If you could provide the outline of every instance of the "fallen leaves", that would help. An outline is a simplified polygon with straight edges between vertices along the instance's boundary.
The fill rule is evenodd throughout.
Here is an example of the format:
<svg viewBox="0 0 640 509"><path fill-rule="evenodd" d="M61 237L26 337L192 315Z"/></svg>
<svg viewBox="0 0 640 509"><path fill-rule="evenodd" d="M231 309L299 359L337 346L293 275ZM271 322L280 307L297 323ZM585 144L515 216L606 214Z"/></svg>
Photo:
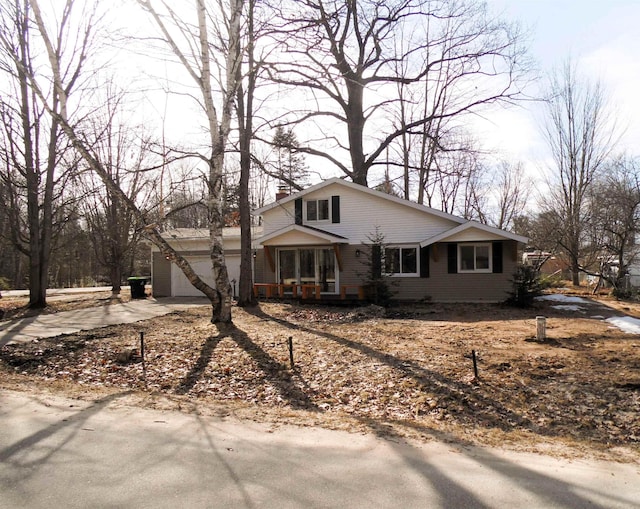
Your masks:
<svg viewBox="0 0 640 509"><path fill-rule="evenodd" d="M386 315L378 309L348 309L298 306L270 303L251 310L234 309L234 325L217 329L208 323L209 308L194 309L131 325L114 327L26 344L4 346L0 353L1 368L4 374L92 387L109 387L156 391L197 401L240 403L258 408L287 410L290 422L322 423L326 417L351 419L378 428L393 427L395 432L444 433L448 436L486 441L497 432L514 437L519 433L542 440L571 439L606 447L611 444L638 447L640 432L640 398L639 383L640 349L625 334L607 327L603 322L547 310L553 326L554 342L545 344L525 340L535 331L535 313L488 305L437 305L394 310ZM140 331L145 333L145 363L124 361L118 354L130 352L133 357ZM479 380L474 378L470 350L478 352ZM288 337L292 337L295 368L290 367Z"/></svg>

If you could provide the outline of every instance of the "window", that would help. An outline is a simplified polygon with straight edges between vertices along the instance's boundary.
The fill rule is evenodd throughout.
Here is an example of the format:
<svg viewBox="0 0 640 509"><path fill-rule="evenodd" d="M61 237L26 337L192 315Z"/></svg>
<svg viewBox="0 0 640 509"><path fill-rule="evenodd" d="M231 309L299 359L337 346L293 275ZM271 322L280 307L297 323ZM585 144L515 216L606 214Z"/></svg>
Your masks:
<svg viewBox="0 0 640 509"><path fill-rule="evenodd" d="M492 272L491 261L491 245L487 243L487 244L459 244L458 269L459 272Z"/></svg>
<svg viewBox="0 0 640 509"><path fill-rule="evenodd" d="M311 284L320 285L322 292L337 293L338 286L335 253L332 248L287 248L277 250L278 262L278 269L277 278L281 283L290 284Z"/></svg>
<svg viewBox="0 0 640 509"><path fill-rule="evenodd" d="M395 275L418 276L418 266L417 247L387 247L385 250L384 261L385 273L391 275Z"/></svg>
<svg viewBox="0 0 640 509"><path fill-rule="evenodd" d="M306 201L306 221L325 221L329 220L329 199L321 199L319 200L310 200Z"/></svg>

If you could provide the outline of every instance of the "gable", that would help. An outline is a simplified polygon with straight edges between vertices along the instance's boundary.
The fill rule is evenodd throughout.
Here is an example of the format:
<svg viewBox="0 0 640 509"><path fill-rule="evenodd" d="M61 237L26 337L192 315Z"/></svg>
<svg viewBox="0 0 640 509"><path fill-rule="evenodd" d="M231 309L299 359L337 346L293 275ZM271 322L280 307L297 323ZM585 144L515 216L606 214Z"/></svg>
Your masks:
<svg viewBox="0 0 640 509"><path fill-rule="evenodd" d="M502 240L505 238L492 232L488 232L482 231L478 229L469 229L453 235L447 238L447 242L477 242L498 240Z"/></svg>
<svg viewBox="0 0 640 509"><path fill-rule="evenodd" d="M474 221L467 221L466 223L459 225L454 228L423 240L420 244L423 247L440 242L458 243L465 242L481 242L507 240L513 240L520 243L524 243L528 242L528 238Z"/></svg>
<svg viewBox="0 0 640 509"><path fill-rule="evenodd" d="M346 239L321 230L302 226L296 224L263 236L260 240L260 244L265 245L319 245L337 243L344 243Z"/></svg>
<svg viewBox="0 0 640 509"><path fill-rule="evenodd" d="M265 236L294 224L319 228L329 233L343 237L351 244L371 243L370 239L376 232L376 227L383 234L385 244L415 243L458 226L463 219L373 190L337 179L335 179L291 196L254 212L262 214ZM323 202L327 216L318 216L316 220L309 220L308 202Z"/></svg>

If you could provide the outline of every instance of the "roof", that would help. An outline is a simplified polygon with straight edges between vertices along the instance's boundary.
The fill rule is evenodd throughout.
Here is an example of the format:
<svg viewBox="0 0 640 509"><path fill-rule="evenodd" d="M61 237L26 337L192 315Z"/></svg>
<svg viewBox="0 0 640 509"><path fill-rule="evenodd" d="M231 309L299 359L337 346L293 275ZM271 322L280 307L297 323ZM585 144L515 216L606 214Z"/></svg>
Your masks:
<svg viewBox="0 0 640 509"><path fill-rule="evenodd" d="M526 244L529 239L519 235L475 221L471 221L455 215L451 214L379 191L338 178L331 178L293 194L253 211L253 215L259 215L281 206L331 185L340 185L359 192L395 203L428 214L457 223L458 225L446 231L424 240L419 244L423 247L439 242L445 241L466 233L467 237L475 230L484 235L492 235ZM298 226L294 229L291 225L285 229L274 232L260 239L261 243L292 231L305 232L304 228L312 231L305 231L313 234L312 230L317 229L307 226ZM338 237L334 234L318 230L322 233L317 237L329 240L322 235ZM332 242L340 242L345 240L332 240Z"/></svg>
<svg viewBox="0 0 640 509"><path fill-rule="evenodd" d="M270 210L290 202L328 186L337 184L375 197L380 198L439 217L459 223L463 223L467 221L463 218L429 207L373 189L338 178L332 178L319 183L260 208L253 211L253 215L261 215Z"/></svg>
<svg viewBox="0 0 640 509"><path fill-rule="evenodd" d="M436 243L445 241L470 230L478 230L485 234L491 234L519 242L523 243L527 243L529 239L526 237L514 234L505 230L493 227L474 221L467 221L467 222L456 227L424 240L420 244L421 247L425 247Z"/></svg>
<svg viewBox="0 0 640 509"><path fill-rule="evenodd" d="M324 231L318 228L294 224L293 224L273 232L259 239L260 244L264 244L276 238L281 237L289 233L294 232L302 233L326 242L335 243L344 243L348 241L347 237Z"/></svg>
<svg viewBox="0 0 640 509"><path fill-rule="evenodd" d="M176 228L163 231L161 236L167 239L184 240L203 240L209 238L209 228ZM240 227L225 227L222 231L223 238L240 238L241 232ZM262 226L252 226L252 237L256 237L262 234Z"/></svg>

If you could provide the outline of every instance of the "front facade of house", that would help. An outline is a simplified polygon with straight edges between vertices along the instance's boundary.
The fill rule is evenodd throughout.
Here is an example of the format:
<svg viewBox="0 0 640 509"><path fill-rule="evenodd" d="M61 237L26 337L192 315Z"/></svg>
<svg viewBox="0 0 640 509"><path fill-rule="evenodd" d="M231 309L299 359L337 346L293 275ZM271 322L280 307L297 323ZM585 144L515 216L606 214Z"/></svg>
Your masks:
<svg viewBox="0 0 640 509"><path fill-rule="evenodd" d="M190 263L192 268L204 282L211 286L215 286L213 278L212 264L209 251L209 231L205 229L179 228L162 233L166 241ZM179 267L167 260L156 246L152 246L151 274L152 292L155 297L184 297L193 296L202 297L203 293L193 287ZM223 228L223 244L227 269L232 288L235 295L240 276L240 228L234 227ZM256 228L255 235L259 235L261 230Z"/></svg>
<svg viewBox="0 0 640 509"><path fill-rule="evenodd" d="M333 296L353 292L363 284L367 270L365 253L370 253L373 236L379 235L386 248L381 261L384 272L388 275L395 299L415 301L425 299L443 302L496 302L506 299L511 288L511 280L518 261L518 251L528 239L523 237L426 207L339 179L330 179L257 210L253 213L262 216L263 235L256 239L256 255L253 280L260 285L279 284L282 291L296 292L295 287L315 287L322 295Z"/></svg>

